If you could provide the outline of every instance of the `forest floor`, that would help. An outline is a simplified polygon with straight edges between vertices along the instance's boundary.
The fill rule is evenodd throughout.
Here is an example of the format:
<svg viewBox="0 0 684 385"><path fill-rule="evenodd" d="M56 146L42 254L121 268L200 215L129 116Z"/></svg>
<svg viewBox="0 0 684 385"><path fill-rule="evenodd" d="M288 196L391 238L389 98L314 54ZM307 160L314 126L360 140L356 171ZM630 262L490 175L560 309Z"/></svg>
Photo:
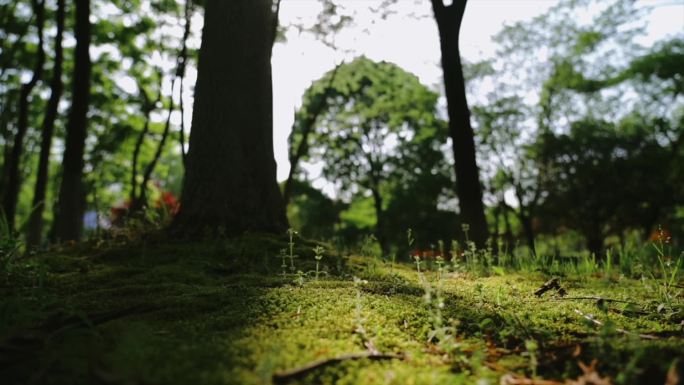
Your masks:
<svg viewBox="0 0 684 385"><path fill-rule="evenodd" d="M393 264L361 258L325 255L320 269L328 274L282 275L278 253L287 240L269 237L247 236L236 240L196 243L117 245L102 244L54 251L24 259L0 280L0 383L5 384L474 384L601 384L618 383L674 385L684 374L684 338L681 315L667 315L656 280L646 282L609 274L585 276L534 271L525 273L498 269L488 275L462 271L441 272L425 263L418 274L415 264ZM296 269L315 270L315 264L309 243L297 247ZM534 293L554 276L565 294L554 288L538 297ZM673 299L681 307L681 289Z"/></svg>

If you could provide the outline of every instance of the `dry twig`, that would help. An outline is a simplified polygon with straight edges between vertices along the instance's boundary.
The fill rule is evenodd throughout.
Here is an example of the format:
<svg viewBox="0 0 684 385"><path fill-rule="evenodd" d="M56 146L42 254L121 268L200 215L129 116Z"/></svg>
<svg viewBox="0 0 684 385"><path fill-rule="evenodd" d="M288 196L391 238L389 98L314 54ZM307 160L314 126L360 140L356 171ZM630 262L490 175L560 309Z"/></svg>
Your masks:
<svg viewBox="0 0 684 385"><path fill-rule="evenodd" d="M648 334L644 334L634 333L621 328L616 328L617 331L623 334L637 336L643 339L656 340L660 338L653 335ZM602 326L605 324L601 321L596 319L592 316L584 313L578 309L576 309L573 311L598 326Z"/></svg>
<svg viewBox="0 0 684 385"><path fill-rule="evenodd" d="M368 352L364 353L346 354L331 358L314 361L297 368L274 373L272 377L274 384L284 384L294 379L299 378L319 368L339 363L350 360L366 359L375 360L403 359L403 356L395 354L375 354Z"/></svg>

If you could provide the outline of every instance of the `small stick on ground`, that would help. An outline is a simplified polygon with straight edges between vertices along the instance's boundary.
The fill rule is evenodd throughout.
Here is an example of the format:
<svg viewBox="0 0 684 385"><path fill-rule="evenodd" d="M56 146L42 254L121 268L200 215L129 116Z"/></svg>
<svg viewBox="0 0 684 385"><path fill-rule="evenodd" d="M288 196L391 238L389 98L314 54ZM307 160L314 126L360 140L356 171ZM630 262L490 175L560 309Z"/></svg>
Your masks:
<svg viewBox="0 0 684 385"><path fill-rule="evenodd" d="M643 339L656 340L661 339L658 337L653 335L645 334L634 333L620 328L616 328L617 331L623 334L637 336ZM595 324L595 325L602 326L605 324L601 321L596 319L592 316L584 313L578 309L573 310L581 316Z"/></svg>
<svg viewBox="0 0 684 385"><path fill-rule="evenodd" d="M541 287L534 292L534 296L540 297L548 291L552 290L556 290L563 297L566 293L565 289L560 285L558 278L552 278L541 286Z"/></svg>
<svg viewBox="0 0 684 385"><path fill-rule="evenodd" d="M536 379L527 378L519 376L512 374L506 374L500 378L500 384L505 385L564 385L564 383L552 380Z"/></svg>
<svg viewBox="0 0 684 385"><path fill-rule="evenodd" d="M638 303L630 301L615 299L599 297L600 296L581 296L579 297L563 297L557 298L555 299L562 300L591 300L609 302L622 303L635 305L639 305Z"/></svg>
<svg viewBox="0 0 684 385"><path fill-rule="evenodd" d="M339 363L350 360L366 359L375 360L403 359L402 355L393 354L355 353L357 354L346 354L331 358L314 361L297 368L274 373L272 377L274 384L284 384L294 379L299 378L319 368Z"/></svg>

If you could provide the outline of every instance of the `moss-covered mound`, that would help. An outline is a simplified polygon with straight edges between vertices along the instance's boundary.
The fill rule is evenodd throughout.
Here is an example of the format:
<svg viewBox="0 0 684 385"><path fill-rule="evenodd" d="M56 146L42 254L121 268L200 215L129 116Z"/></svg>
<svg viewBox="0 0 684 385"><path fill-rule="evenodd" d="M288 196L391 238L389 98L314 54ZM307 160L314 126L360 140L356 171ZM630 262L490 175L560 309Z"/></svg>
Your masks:
<svg viewBox="0 0 684 385"><path fill-rule="evenodd" d="M253 235L237 239L191 243L149 243L132 246L92 245L86 248L57 250L22 260L0 279L0 384L267 384L271 383L312 384L532 384L532 378L563 382L596 376L612 383L665 383L667 376L683 375L684 348L681 319L664 313L656 292L645 288L650 283L624 278L565 276L559 280L567 295L552 291L538 297L533 293L550 278L542 273L526 274L497 270L497 275L485 276L447 269L417 272L415 266L336 256L326 251L317 270L311 243L297 242L294 260L280 255L288 239Z"/></svg>

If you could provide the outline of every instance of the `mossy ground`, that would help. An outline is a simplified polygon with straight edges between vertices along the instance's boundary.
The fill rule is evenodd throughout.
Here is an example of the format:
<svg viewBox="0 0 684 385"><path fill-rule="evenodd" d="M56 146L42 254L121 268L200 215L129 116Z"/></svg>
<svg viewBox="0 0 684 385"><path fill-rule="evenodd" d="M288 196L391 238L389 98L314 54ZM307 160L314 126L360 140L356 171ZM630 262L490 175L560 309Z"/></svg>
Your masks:
<svg viewBox="0 0 684 385"><path fill-rule="evenodd" d="M551 293L539 298L532 293L550 277L542 273L500 272L496 275L478 276L468 272L449 272L439 281L437 272L429 271L421 279L413 265L371 262L365 259L325 255L322 266L328 273L315 281L310 273L302 286L293 276L282 276L277 252L287 241L280 238L252 236L238 239L200 243L141 244L134 246L90 246L86 248L58 250L34 257L0 282L0 383L5 384L270 384L273 373L342 354L366 352L369 339L378 351L402 355L404 359L348 361L314 370L303 377L292 379L291 384L498 384L503 374L558 380L577 378L582 372L577 363L596 361L597 372L617 383L664 384L667 372L678 357L680 374L684 349L681 318L666 318L654 309L657 300L641 281L620 277L588 276L560 277L569 297L603 297L631 302L604 302L580 299L559 299ZM450 351L428 339L434 317L424 299L424 281L442 285L444 323L452 325L455 342ZM308 272L315 266L309 243L297 248L296 267ZM578 311L608 324L602 328L586 320ZM352 275L369 281L364 284L354 283ZM653 335L658 339L643 339L638 333ZM366 331L365 336L354 332L360 326Z"/></svg>

